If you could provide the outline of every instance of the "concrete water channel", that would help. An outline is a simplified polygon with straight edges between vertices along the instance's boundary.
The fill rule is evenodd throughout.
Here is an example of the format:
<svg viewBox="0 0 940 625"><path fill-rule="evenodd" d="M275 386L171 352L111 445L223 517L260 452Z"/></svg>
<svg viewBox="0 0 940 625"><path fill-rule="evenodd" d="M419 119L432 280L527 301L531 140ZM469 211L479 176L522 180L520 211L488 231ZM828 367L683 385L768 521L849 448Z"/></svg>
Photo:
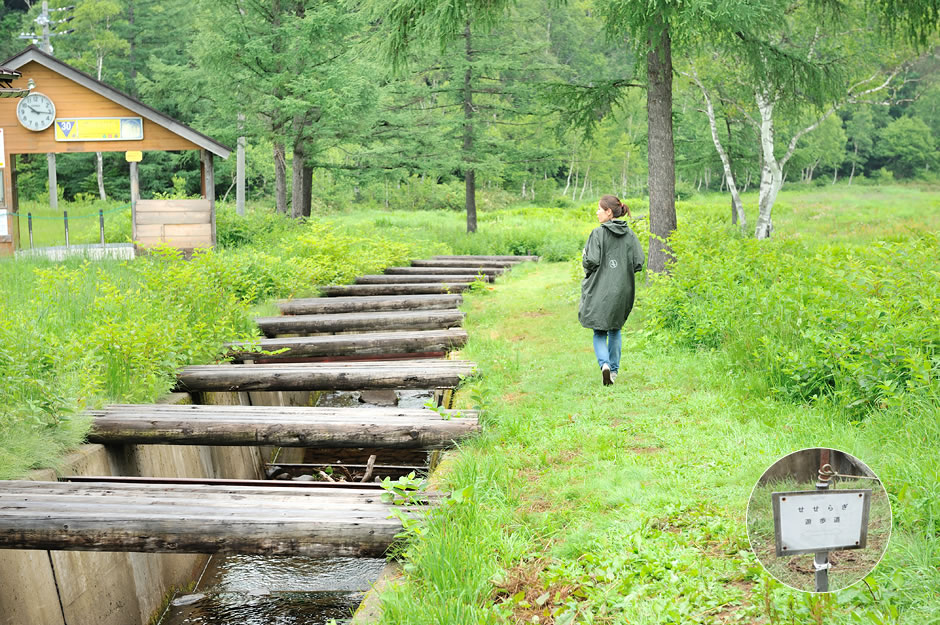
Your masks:
<svg viewBox="0 0 940 625"><path fill-rule="evenodd" d="M350 618L387 566L385 558L316 558L297 556L230 555L211 557L192 590L174 596L156 625L324 625L332 620L342 624ZM376 408L381 406L364 400L373 394L340 391L322 394L316 404L321 407ZM392 403L403 409L419 409L434 398L434 389L383 393L383 406ZM270 473L278 471L278 467L271 467Z"/></svg>
<svg viewBox="0 0 940 625"><path fill-rule="evenodd" d="M299 337L277 356L239 352L240 365L189 367L180 374L177 392L199 405L171 407L164 405L116 406L97 414L91 439L105 444L91 445L68 465L76 477L72 484L52 481L0 483L0 549L0 624L125 625L138 622L187 623L316 623L347 619L386 564L382 556L399 524L390 519L374 480L425 468L441 447L474 431L477 415L440 414L424 405L447 403L460 380L473 371L474 364L440 358L467 339L464 332L440 333L460 323L439 310L456 307L472 275L491 280L518 262L532 258L452 257L413 262L413 268L388 268L387 276L409 276L400 283L366 275L350 287L324 289L325 297L284 303L282 313L295 316L288 331L263 330L272 339ZM374 313L382 325L362 328L362 313ZM342 314L349 314L350 327L343 327ZM49 472L33 479L49 480Z"/></svg>

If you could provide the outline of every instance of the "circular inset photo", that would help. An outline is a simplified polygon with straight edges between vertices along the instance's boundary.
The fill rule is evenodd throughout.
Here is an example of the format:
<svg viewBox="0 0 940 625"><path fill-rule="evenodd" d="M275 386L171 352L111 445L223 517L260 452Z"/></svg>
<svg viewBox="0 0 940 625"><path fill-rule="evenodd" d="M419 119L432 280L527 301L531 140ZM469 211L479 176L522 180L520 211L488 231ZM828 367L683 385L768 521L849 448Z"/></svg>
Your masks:
<svg viewBox="0 0 940 625"><path fill-rule="evenodd" d="M868 575L880 561L888 545L891 527L891 509L887 494L879 479L862 461L843 451L825 448L811 448L794 452L779 459L764 472L752 491L747 510L747 530L751 548L765 569L780 582L797 590L812 592L832 592L848 587Z"/></svg>

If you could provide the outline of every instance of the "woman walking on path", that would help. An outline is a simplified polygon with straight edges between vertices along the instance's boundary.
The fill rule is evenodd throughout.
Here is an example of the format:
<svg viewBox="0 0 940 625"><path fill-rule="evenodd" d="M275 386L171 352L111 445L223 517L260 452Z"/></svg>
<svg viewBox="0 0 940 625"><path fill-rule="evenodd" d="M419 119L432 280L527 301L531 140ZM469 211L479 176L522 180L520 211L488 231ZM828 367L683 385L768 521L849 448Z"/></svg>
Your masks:
<svg viewBox="0 0 940 625"><path fill-rule="evenodd" d="M638 238L625 222L618 219L625 214L631 216L628 208L614 195L605 195L600 199L596 215L601 225L593 230L582 253L582 262L585 272L579 309L579 320L583 327L594 330L593 343L604 385L611 385L616 379L620 364L621 346L621 329L633 307L635 292L635 273L642 270L644 257Z"/></svg>

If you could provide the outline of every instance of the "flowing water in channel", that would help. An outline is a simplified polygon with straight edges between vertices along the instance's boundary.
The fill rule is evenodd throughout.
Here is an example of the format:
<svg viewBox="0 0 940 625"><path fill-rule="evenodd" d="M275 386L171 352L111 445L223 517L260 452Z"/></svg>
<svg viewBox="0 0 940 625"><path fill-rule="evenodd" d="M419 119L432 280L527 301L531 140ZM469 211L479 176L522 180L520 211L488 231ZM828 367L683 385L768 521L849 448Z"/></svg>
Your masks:
<svg viewBox="0 0 940 625"><path fill-rule="evenodd" d="M382 558L317 558L298 556L231 555L227 556L213 556L194 590L187 595L176 595L157 625L325 625L331 618L340 623L347 622L386 564ZM317 406L374 407L374 404L365 403L359 393L338 392L322 395ZM393 401L401 408L421 408L432 396L431 391L398 391Z"/></svg>
<svg viewBox="0 0 940 625"><path fill-rule="evenodd" d="M232 555L224 557L213 556L200 582L190 595L176 597L161 620L160 625L321 625L332 619L342 622L349 619L386 564L383 558L316 558L297 556ZM188 605L171 605L195 601Z"/></svg>

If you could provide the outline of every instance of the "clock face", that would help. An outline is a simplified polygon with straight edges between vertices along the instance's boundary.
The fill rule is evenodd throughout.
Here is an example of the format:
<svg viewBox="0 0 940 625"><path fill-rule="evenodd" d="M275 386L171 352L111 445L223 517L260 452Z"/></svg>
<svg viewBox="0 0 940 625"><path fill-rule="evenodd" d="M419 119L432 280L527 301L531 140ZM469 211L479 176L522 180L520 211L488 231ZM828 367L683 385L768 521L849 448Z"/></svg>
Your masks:
<svg viewBox="0 0 940 625"><path fill-rule="evenodd" d="M26 128L33 131L40 131L45 129L52 125L55 117L55 107L52 101L45 95L37 92L33 92L24 98L20 100L17 106L17 117L21 124Z"/></svg>

